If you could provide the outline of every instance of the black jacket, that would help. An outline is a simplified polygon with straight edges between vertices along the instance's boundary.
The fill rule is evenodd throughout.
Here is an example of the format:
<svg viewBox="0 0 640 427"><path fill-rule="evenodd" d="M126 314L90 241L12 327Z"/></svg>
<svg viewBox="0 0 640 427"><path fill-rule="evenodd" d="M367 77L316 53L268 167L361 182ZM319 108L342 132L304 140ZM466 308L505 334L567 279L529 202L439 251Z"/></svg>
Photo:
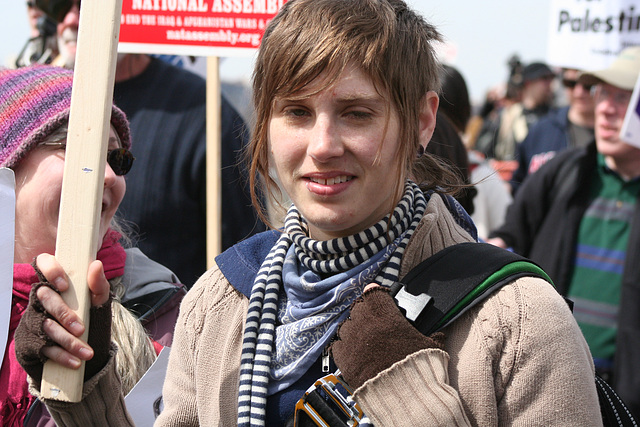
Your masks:
<svg viewBox="0 0 640 427"><path fill-rule="evenodd" d="M184 69L173 66L158 59L154 59L143 73L131 79L116 83L114 87L114 101L126 114L130 122L132 138L132 151L136 159L133 167L126 177L127 191L118 211L125 219L132 223L139 236L138 247L152 259L171 269L186 286L190 287L206 269L206 83L204 79ZM221 95L221 172L221 233L223 250L264 228L251 204L248 182L241 172L242 152L248 137L244 122L225 97Z"/></svg>
<svg viewBox="0 0 640 427"><path fill-rule="evenodd" d="M597 152L594 142L586 147L567 150L557 155L523 183L507 213L504 225L491 233L490 237L500 237L518 253L535 261L549 274L561 294L566 295L573 271L578 230L581 220L589 202L589 192L593 173L597 164ZM613 386L637 417L640 413L640 222L640 200L637 200L632 221L623 274L614 369Z"/></svg>
<svg viewBox="0 0 640 427"><path fill-rule="evenodd" d="M531 163L534 156L550 159L556 154L570 147L570 141L568 113L569 107L565 107L557 110L553 110L533 125L523 142L516 149L517 153L518 167L514 172L510 182L512 189L512 193L515 194L523 181L529 175Z"/></svg>

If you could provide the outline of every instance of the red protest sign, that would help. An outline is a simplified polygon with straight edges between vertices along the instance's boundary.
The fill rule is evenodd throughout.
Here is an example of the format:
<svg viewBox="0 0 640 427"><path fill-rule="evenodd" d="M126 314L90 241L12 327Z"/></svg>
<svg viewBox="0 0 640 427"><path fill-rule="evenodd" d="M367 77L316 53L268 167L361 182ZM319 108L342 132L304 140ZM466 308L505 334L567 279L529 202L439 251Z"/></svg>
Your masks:
<svg viewBox="0 0 640 427"><path fill-rule="evenodd" d="M266 26L287 0L124 0L122 9L119 48L120 52L201 56L233 56L250 55L259 45Z"/></svg>

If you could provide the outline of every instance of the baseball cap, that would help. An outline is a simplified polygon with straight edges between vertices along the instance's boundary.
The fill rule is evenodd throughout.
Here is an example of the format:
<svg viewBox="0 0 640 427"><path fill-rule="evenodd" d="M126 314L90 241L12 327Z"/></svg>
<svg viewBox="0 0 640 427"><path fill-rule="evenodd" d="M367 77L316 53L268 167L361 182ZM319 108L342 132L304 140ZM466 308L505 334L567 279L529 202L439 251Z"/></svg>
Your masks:
<svg viewBox="0 0 640 427"><path fill-rule="evenodd" d="M523 81L526 82L542 78L551 77L555 77L555 74L548 65L542 62L533 62L524 67L522 74Z"/></svg>
<svg viewBox="0 0 640 427"><path fill-rule="evenodd" d="M587 71L581 74L578 81L587 85L593 85L602 82L606 83L624 90L633 90L640 73L640 46L635 46L624 49L611 64L607 69L592 71Z"/></svg>

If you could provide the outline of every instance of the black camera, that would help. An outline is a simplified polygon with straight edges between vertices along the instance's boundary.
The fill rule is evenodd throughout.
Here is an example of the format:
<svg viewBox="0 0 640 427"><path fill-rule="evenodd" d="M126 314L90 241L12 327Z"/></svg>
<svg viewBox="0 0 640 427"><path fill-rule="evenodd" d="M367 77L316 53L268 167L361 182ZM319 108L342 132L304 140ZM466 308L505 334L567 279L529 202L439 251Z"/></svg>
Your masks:
<svg viewBox="0 0 640 427"><path fill-rule="evenodd" d="M71 10L75 2L74 0L35 0L35 6L43 11L45 14L56 22L62 22L67 13ZM80 5L80 1L76 0L79 7Z"/></svg>

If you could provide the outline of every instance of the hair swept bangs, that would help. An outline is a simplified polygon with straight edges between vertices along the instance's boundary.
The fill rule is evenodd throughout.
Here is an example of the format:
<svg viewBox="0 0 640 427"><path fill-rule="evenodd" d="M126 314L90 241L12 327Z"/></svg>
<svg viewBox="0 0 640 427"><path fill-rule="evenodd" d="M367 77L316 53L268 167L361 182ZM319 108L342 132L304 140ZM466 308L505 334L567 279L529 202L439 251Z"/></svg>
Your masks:
<svg viewBox="0 0 640 427"><path fill-rule="evenodd" d="M304 97L311 96L334 84L348 65L357 64L366 75L370 77L376 89L397 111L401 127L399 157L401 164L398 172L403 174L410 170L419 142L419 114L423 97L430 90L439 92L439 66L432 43L442 39L436 29L413 11L401 0L289 0L267 27L258 54L253 74L253 100L255 111L255 123L250 144L247 151L250 173L250 185L253 204L266 222L265 208L259 204L258 190L259 175L264 181L265 196L272 197L278 186L269 173L268 150L268 128L275 100L283 97L294 98L324 72L327 79L312 93L304 92ZM398 187L400 193L405 184L399 175Z"/></svg>

